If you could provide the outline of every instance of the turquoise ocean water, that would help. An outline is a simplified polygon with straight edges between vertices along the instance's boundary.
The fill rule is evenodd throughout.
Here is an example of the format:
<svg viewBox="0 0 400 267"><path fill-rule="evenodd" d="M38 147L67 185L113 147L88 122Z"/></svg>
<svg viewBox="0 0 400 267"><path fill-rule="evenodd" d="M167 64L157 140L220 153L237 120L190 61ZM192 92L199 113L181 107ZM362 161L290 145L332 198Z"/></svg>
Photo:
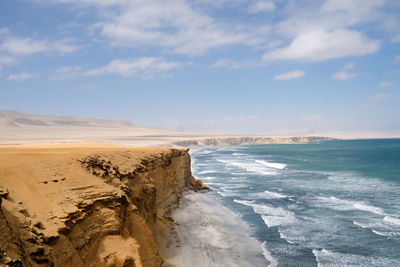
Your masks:
<svg viewBox="0 0 400 267"><path fill-rule="evenodd" d="M206 148L192 152L192 165L194 175L209 185L212 189L209 193L217 198L226 206L241 217L251 228L253 236L263 243L264 254L274 265L285 266L400 266L400 139L329 141L316 144L264 145Z"/></svg>

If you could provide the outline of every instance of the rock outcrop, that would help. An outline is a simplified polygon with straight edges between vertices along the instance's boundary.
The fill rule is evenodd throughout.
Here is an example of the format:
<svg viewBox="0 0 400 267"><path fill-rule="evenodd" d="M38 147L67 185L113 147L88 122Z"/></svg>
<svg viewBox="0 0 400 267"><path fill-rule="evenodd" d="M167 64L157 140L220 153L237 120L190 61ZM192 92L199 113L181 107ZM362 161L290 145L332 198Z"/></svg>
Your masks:
<svg viewBox="0 0 400 267"><path fill-rule="evenodd" d="M0 149L0 265L13 266L161 266L163 261L158 252L159 248L156 241L161 230L171 223L169 212L176 207L182 192L188 189L197 190L207 188L202 182L194 179L190 169L190 158L187 149L159 148L137 148L100 145L81 146L77 145L50 145L46 147L32 146L5 146Z"/></svg>

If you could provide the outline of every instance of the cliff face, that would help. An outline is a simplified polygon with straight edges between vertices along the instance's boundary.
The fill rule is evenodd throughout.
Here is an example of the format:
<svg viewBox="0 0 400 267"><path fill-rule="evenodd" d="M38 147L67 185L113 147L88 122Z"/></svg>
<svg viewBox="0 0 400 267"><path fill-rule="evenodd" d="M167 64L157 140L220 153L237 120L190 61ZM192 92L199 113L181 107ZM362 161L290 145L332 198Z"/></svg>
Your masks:
<svg viewBox="0 0 400 267"><path fill-rule="evenodd" d="M172 143L180 146L222 146L239 145L262 144L283 144L306 143L319 142L321 141L334 140L333 138L325 137L264 137L242 136L238 136L234 137L215 137L211 138L191 139L180 141L176 141Z"/></svg>
<svg viewBox="0 0 400 267"><path fill-rule="evenodd" d="M195 181L191 174L190 159L186 149L156 148L128 148L109 146L91 146L83 147L64 146L34 147L0 147L0 196L2 200L0 215L0 263L12 266L161 266L163 261L158 252L158 246L155 239L159 229L168 224L169 220L168 212L175 207L182 192L193 185L201 189L202 183Z"/></svg>

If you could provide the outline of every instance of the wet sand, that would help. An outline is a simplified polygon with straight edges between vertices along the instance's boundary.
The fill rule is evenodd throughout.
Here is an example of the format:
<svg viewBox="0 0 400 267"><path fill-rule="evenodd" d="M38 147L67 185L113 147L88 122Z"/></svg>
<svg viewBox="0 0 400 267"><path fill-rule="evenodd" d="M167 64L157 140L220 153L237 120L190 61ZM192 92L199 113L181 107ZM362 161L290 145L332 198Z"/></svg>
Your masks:
<svg viewBox="0 0 400 267"><path fill-rule="evenodd" d="M200 193L186 192L180 202L179 208L175 210L172 216L176 222L166 237L166 243L160 254L165 260L164 266L174 266L178 267L182 266L250 266L254 267L261 266L268 266L269 262L263 256L262 244L257 240L250 236L250 230L247 225L215 199L207 194Z"/></svg>

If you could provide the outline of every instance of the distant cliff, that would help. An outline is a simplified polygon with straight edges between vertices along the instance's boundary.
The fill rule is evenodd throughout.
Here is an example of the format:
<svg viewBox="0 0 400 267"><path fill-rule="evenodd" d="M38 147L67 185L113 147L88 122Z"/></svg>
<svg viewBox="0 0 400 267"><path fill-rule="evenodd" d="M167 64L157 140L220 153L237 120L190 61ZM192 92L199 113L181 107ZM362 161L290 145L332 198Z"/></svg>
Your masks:
<svg viewBox="0 0 400 267"><path fill-rule="evenodd" d="M187 149L154 148L139 148L108 146L51 145L42 147L32 146L0 147L0 265L21 266L161 266L163 261L158 252L157 237L160 231L172 222L168 214L177 204L182 192L188 189L201 189L206 186L191 176L190 159Z"/></svg>
<svg viewBox="0 0 400 267"><path fill-rule="evenodd" d="M325 137L262 137L242 136L237 137L218 137L206 138L194 139L182 140L173 142L174 145L185 146L222 146L239 145L262 144L283 144L306 143L317 142L330 140L334 140L333 138Z"/></svg>

